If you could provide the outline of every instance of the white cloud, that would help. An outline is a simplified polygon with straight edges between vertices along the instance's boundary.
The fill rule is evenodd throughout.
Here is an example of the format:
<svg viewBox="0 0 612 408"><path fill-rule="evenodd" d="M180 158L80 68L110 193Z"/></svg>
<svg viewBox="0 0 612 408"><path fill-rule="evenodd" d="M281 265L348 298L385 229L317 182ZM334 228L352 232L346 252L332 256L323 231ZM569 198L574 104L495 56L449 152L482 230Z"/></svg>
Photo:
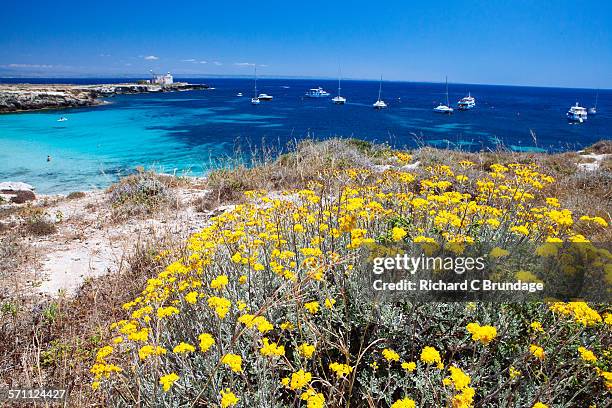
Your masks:
<svg viewBox="0 0 612 408"><path fill-rule="evenodd" d="M203 60L198 62L201 64L206 64L209 62L207 61Z"/></svg>
<svg viewBox="0 0 612 408"><path fill-rule="evenodd" d="M254 63L244 62L238 62L234 63L234 65L239 66L255 66L255 64Z"/></svg>
<svg viewBox="0 0 612 408"><path fill-rule="evenodd" d="M182 62L196 62L196 59L184 59L182 60L180 61Z"/></svg>
<svg viewBox="0 0 612 408"><path fill-rule="evenodd" d="M152 55L148 55L150 56L145 56L144 59L147 60L158 60L159 58L159 57Z"/></svg>
<svg viewBox="0 0 612 408"><path fill-rule="evenodd" d="M219 66L223 65L221 62L217 61L213 61L213 64Z"/></svg>
<svg viewBox="0 0 612 408"><path fill-rule="evenodd" d="M7 65L3 65L3 67L12 68L40 68L47 69L56 67L54 65L40 64L28 64L12 63Z"/></svg>
<svg viewBox="0 0 612 408"><path fill-rule="evenodd" d="M111 57L111 55L109 54L99 54L99 57Z"/></svg>

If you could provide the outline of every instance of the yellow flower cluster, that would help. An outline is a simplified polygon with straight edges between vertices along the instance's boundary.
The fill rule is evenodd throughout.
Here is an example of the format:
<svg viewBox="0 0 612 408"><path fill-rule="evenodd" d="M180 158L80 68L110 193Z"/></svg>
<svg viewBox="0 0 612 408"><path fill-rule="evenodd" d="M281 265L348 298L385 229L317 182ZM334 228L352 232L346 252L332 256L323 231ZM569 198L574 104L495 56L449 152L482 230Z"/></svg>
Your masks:
<svg viewBox="0 0 612 408"><path fill-rule="evenodd" d="M495 327L487 325L485 326L481 326L477 323L470 323L466 326L466 330L471 334L474 341L479 341L483 344L488 345L497 335L497 330Z"/></svg>

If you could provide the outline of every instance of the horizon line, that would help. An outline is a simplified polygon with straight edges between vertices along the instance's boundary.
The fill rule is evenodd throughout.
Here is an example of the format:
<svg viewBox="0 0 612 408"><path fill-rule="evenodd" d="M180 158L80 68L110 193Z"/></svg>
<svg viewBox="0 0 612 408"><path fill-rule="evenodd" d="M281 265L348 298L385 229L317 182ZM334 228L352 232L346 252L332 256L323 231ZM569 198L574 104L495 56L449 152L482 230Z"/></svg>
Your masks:
<svg viewBox="0 0 612 408"><path fill-rule="evenodd" d="M128 74L79 74L67 75L57 74L54 76L41 76L37 75L31 76L26 75L6 76L0 75L0 81L4 79L106 79L122 78L131 79L145 79L150 76L150 73L141 74L132 73ZM540 85L509 84L503 83L486 83L454 82L450 81L448 84L487 86L499 86L516 87L539 88L568 89L606 91L612 90L612 88L599 88L568 86ZM258 79L264 78L269 79L314 80L338 80L338 77L326 76L286 75L258 75ZM252 75L242 74L194 74L178 73L172 75L176 78L237 78L252 78ZM397 79L387 80L383 79L382 82L410 83L441 84L446 83L441 81L395 80ZM381 78L342 77L343 81L379 82Z"/></svg>

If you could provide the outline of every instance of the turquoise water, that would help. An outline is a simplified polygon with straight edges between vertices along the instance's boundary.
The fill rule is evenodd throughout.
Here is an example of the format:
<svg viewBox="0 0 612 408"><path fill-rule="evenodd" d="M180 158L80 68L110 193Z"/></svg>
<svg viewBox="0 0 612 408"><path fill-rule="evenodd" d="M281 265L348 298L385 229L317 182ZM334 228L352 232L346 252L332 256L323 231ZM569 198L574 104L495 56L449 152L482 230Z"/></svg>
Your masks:
<svg viewBox="0 0 612 408"><path fill-rule="evenodd" d="M449 92L452 102L470 92L477 98L477 109L466 112L457 112L451 116L433 114L431 108L444 97L443 84L383 83L383 97L389 105L388 111L376 112L370 107L378 92L377 82L348 81L342 86L349 103L345 106L335 106L328 100L303 100L304 89L320 85L333 93L336 85L335 81L293 80L260 80L260 91L274 95L275 100L253 107L249 102L252 84L249 79L215 79L215 90L157 94L125 95L108 98L109 104L100 107L0 115L0 181L10 180L31 183L40 193L60 193L104 187L139 166L167 173L203 175L216 159L232 155L238 145L243 151L261 144L283 146L289 141L306 137L325 138L336 136L353 137L388 143L397 147L424 145L457 148L474 151L493 148L500 143L517 151L558 151L581 148L608 137L612 117L604 107L612 103L611 92L601 92L599 98L600 114L581 125L568 125L564 117L565 111L577 99L589 107L595 91L451 84ZM67 116L68 122L56 122L60 116ZM244 98L236 97L236 92L244 92ZM47 154L53 159L47 162Z"/></svg>

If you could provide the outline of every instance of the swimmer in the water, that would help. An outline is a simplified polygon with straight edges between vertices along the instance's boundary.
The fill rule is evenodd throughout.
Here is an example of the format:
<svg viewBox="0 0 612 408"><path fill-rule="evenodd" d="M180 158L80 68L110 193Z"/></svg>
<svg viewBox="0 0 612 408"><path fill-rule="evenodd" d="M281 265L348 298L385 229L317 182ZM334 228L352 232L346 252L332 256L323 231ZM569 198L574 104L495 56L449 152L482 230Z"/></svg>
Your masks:
<svg viewBox="0 0 612 408"><path fill-rule="evenodd" d="M47 157L47 162L50 162L51 161L51 157L49 154Z"/></svg>

